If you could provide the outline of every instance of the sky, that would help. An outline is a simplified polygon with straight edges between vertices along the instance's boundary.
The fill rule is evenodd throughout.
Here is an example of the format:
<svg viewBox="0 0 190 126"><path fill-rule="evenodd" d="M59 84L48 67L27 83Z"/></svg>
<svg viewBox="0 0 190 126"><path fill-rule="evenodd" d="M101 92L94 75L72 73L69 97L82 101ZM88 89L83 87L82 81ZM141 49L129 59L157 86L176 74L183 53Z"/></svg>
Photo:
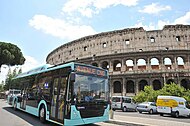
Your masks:
<svg viewBox="0 0 190 126"><path fill-rule="evenodd" d="M162 29L164 25L179 24L190 24L190 13L189 0L11 0L13 1L5 0L0 0L0 41L12 43L18 46L21 50L26 60L25 64L22 66L16 66L16 68L22 68L24 72L30 69L41 65L46 63L46 58L49 53L53 50L61 45L76 39L89 35L97 34L98 33L127 28L142 27L146 30L151 30ZM0 81L4 80L7 73L9 67L5 65L1 66Z"/></svg>

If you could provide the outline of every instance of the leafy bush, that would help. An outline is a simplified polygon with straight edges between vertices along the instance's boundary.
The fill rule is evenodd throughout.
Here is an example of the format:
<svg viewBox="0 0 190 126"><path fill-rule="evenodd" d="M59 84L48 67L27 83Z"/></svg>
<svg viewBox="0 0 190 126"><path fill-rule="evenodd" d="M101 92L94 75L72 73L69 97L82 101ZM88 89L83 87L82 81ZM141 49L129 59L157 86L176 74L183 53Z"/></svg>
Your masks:
<svg viewBox="0 0 190 126"><path fill-rule="evenodd" d="M152 86L146 86L144 87L144 91L140 91L135 97L134 95L134 100L138 103L144 102L147 101L153 101L155 102L157 98L158 95L165 95L174 96L183 97L188 101L190 102L190 90L186 90L186 89L182 87L177 84L173 83L169 84L165 84L163 88L159 90L153 90Z"/></svg>
<svg viewBox="0 0 190 126"><path fill-rule="evenodd" d="M165 84L163 88L161 89L160 90L160 94L158 95L170 95L174 96L183 97L184 96L184 92L186 92L186 89L174 83L170 83L172 84Z"/></svg>

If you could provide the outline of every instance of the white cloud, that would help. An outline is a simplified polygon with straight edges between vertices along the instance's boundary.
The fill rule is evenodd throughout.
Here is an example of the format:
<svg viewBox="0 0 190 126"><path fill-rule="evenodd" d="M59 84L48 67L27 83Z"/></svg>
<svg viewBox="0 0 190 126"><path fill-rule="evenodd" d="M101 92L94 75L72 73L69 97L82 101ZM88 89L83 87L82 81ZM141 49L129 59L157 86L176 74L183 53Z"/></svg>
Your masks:
<svg viewBox="0 0 190 126"><path fill-rule="evenodd" d="M34 57L29 56L25 56L26 60L24 64L25 65L19 66L22 68L22 72L25 72L37 67L41 66L39 65L43 65L43 64L38 62Z"/></svg>
<svg viewBox="0 0 190 126"><path fill-rule="evenodd" d="M108 8L112 6L122 5L127 6L133 6L137 4L138 0L90 0L69 0L69 1L65 3L62 9L62 14L63 14L65 18L61 19L49 17L45 15L36 15L30 20L29 21L29 25L34 28L43 32L59 38L68 40L68 41L76 39L85 36L89 35L96 34L96 32L90 25L86 25L82 24L81 17L82 16L87 17L91 17L95 14L97 14L103 9ZM77 16L79 12L80 16Z"/></svg>
<svg viewBox="0 0 190 126"><path fill-rule="evenodd" d="M90 7L91 3L92 5L93 0L79 0L81 1L77 0L71 0L67 2L64 6L62 10L64 10L62 11L70 15L71 15L76 11L77 11L82 14L82 16L92 17L92 12L93 14L92 10L93 11Z"/></svg>
<svg viewBox="0 0 190 126"><path fill-rule="evenodd" d="M162 28L166 25L172 25L181 24L185 25L190 24L190 11L188 12L186 12L185 15L175 19L174 21L164 20L158 20L157 25L152 24L154 23L150 23L147 25L143 25L142 21L144 20L138 20L141 22L139 22L133 26L131 27L142 27L146 30L151 30L160 29L158 30L164 29Z"/></svg>
<svg viewBox="0 0 190 126"><path fill-rule="evenodd" d="M188 12L183 16L178 18L173 22L176 24L190 24L190 11Z"/></svg>
<svg viewBox="0 0 190 126"><path fill-rule="evenodd" d="M181 24L185 25L190 24L190 11L188 12L186 12L185 15L180 17L176 19L172 22L171 22L168 20L165 21L161 20L158 21L158 28L161 29L166 25L170 25Z"/></svg>
<svg viewBox="0 0 190 126"><path fill-rule="evenodd" d="M171 25L171 24L168 20L166 21L159 20L157 26L158 24L158 29L164 29L162 28L166 25Z"/></svg>
<svg viewBox="0 0 190 126"><path fill-rule="evenodd" d="M148 24L150 25L145 25L141 22L138 23L131 27L134 28L139 27L143 27L145 31L146 30L155 30L155 25L152 23Z"/></svg>
<svg viewBox="0 0 190 126"><path fill-rule="evenodd" d="M120 5L127 6L133 6L137 5L138 0L102 0L104 1L100 0L95 0L93 1L93 5L95 8L102 9L109 8L107 7Z"/></svg>
<svg viewBox="0 0 190 126"><path fill-rule="evenodd" d="M56 19L43 15L36 15L30 20L29 21L29 25L35 28L35 29L40 30L47 34L49 34L53 36L58 37L62 39L66 39L70 40L82 37L88 35L94 34L96 33L94 29L90 26L86 25L81 25L75 24L71 21L72 22L67 22L66 20Z"/></svg>
<svg viewBox="0 0 190 126"><path fill-rule="evenodd" d="M167 5L166 6L162 5L160 5L157 3L152 3L152 4L144 6L145 7L141 10L139 10L139 12L144 13L153 14L157 14L162 11L171 10L171 7Z"/></svg>
<svg viewBox="0 0 190 126"><path fill-rule="evenodd" d="M18 71L21 67L22 68L22 72L25 72L29 70L37 67L43 64L40 63L34 58L30 56L25 56L26 60L24 64L24 65L13 66L9 68L12 70L14 70L16 67ZM1 69L0 78L0 84L1 82L1 81L5 81L7 73L8 73L9 67L6 65L2 65Z"/></svg>
<svg viewBox="0 0 190 126"><path fill-rule="evenodd" d="M62 11L71 15L74 13L78 13L77 12L81 14L82 16L89 17L89 18L93 16L93 14L97 14L98 13L103 9L108 8L112 6L122 5L125 6L133 6L137 5L138 0L79 0L81 1L77 0L71 0L67 2L64 6L62 10L64 10Z"/></svg>

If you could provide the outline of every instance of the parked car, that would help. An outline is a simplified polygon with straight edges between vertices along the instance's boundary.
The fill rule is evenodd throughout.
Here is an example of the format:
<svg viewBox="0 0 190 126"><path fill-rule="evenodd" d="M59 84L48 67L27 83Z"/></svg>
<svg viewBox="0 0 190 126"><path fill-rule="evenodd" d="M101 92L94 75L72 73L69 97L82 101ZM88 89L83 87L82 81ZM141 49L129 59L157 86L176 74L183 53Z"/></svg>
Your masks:
<svg viewBox="0 0 190 126"><path fill-rule="evenodd" d="M183 97L169 96L158 96L157 99L157 109L161 116L163 116L163 114L168 114L173 116L177 118L177 117L181 116L190 117L190 107L187 101Z"/></svg>
<svg viewBox="0 0 190 126"><path fill-rule="evenodd" d="M112 110L115 110L113 111L117 110L121 110L125 112L128 110L136 111L137 104L136 104L132 98L133 97L123 96L112 96L112 105L111 103Z"/></svg>
<svg viewBox="0 0 190 126"><path fill-rule="evenodd" d="M5 97L5 92L0 92L0 99L4 99Z"/></svg>
<svg viewBox="0 0 190 126"><path fill-rule="evenodd" d="M144 102L137 105L137 110L139 113L146 112L151 113L149 114L157 113L157 107L155 102Z"/></svg>

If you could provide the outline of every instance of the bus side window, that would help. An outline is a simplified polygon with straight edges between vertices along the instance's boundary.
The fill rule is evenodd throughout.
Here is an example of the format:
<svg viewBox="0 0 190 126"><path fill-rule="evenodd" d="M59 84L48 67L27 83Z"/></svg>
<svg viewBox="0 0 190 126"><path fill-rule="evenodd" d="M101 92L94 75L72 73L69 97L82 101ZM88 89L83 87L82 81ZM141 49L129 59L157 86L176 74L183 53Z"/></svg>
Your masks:
<svg viewBox="0 0 190 126"><path fill-rule="evenodd" d="M54 90L53 89L52 84L52 78L49 73L41 73L43 74L38 74L40 75L36 76L35 83L37 84L32 86L35 87L36 87L34 92L33 93L35 92L35 96L36 95L38 100L44 99L48 102L50 102L50 98L53 93L53 92L52 90L50 94L50 89Z"/></svg>

